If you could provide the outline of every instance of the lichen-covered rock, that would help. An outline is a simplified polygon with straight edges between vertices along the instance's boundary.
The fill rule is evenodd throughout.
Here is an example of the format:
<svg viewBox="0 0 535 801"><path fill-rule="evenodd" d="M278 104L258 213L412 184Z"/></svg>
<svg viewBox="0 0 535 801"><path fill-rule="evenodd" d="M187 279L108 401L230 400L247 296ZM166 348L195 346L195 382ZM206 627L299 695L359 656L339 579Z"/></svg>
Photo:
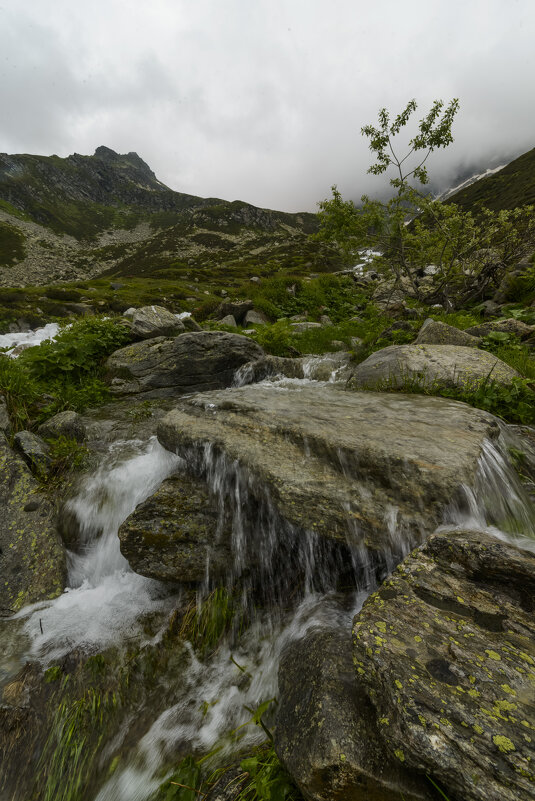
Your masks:
<svg viewBox="0 0 535 801"><path fill-rule="evenodd" d="M533 616L535 593L535 555L480 532L445 531L431 535L426 544L406 558L381 588L368 599L354 622L354 658L358 680L373 704L383 740L391 754L405 766L428 774L453 798L465 801L526 801L535 797L535 624Z"/></svg>
<svg viewBox="0 0 535 801"><path fill-rule="evenodd" d="M39 490L39 485L22 459L12 452L2 436L0 440L0 615L9 614L27 604L59 595L63 589L66 571L64 550L54 524L54 514L52 506Z"/></svg>
<svg viewBox="0 0 535 801"><path fill-rule="evenodd" d="M148 577L166 581L190 583L202 582L205 578L209 567L211 577L225 572L231 560L227 530L218 531L218 508L216 499L210 496L204 484L181 473L165 480L156 493L139 505L120 527L119 532L121 551L134 571Z"/></svg>
<svg viewBox="0 0 535 801"><path fill-rule="evenodd" d="M14 437L14 444L16 448L21 454L24 460L30 467L34 473L41 476L45 476L50 468L52 462L48 445L41 437L34 433L29 431L24 430L16 433Z"/></svg>
<svg viewBox="0 0 535 801"><path fill-rule="evenodd" d="M457 345L469 347L478 347L481 339L459 329L428 317L423 323L414 344L428 344Z"/></svg>
<svg viewBox="0 0 535 801"><path fill-rule="evenodd" d="M247 492L259 499L266 498L282 519L299 528L338 542L370 547L381 560L407 542L417 543L442 520L444 509L464 484L473 487L483 442L499 432L494 416L460 403L441 398L381 393L346 392L331 384L289 384L279 389L257 384L185 398L158 424L158 437L163 446L186 459L188 467L198 478L207 479L210 464L204 458L209 443L211 457L225 459L226 474L242 472ZM224 500L232 504L234 494Z"/></svg>
<svg viewBox="0 0 535 801"><path fill-rule="evenodd" d="M491 353L471 347L433 344L413 344L409 345L393 345L375 352L355 368L347 387L371 389L385 387L402 389L408 381L412 386L420 384L424 388L440 387L449 388L473 389L485 381L493 381L506 385L519 375L515 370Z"/></svg>
<svg viewBox="0 0 535 801"><path fill-rule="evenodd" d="M39 426L38 432L41 437L48 438L57 438L61 436L81 442L85 439L86 433L86 429L82 417L78 413L71 410L67 410L57 414Z"/></svg>
<svg viewBox="0 0 535 801"><path fill-rule="evenodd" d="M513 335L523 339L533 336L535 332L535 326L529 325L521 321L514 318L507 318L490 321L468 328L466 332L475 336L484 337L493 332L500 332Z"/></svg>
<svg viewBox="0 0 535 801"><path fill-rule="evenodd" d="M356 681L351 655L351 639L348 631L313 631L286 647L281 659L279 670L279 691L275 735L275 749L282 763L308 801L425 801L433 799L431 785L421 776L411 775L397 759L388 753L380 738L374 708Z"/></svg>
<svg viewBox="0 0 535 801"><path fill-rule="evenodd" d="M155 391L168 390L167 394L176 394L220 388L231 385L236 370L244 363L260 358L264 352L256 343L241 335L218 331L187 332L173 339L159 337L132 344L113 353L106 362L112 392L119 395Z"/></svg>

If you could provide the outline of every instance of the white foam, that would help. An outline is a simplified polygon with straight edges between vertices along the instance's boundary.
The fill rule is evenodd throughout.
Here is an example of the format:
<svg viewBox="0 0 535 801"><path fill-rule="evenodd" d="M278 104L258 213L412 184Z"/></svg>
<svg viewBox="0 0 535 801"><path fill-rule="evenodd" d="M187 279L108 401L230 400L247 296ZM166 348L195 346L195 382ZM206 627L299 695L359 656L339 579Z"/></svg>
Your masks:
<svg viewBox="0 0 535 801"><path fill-rule="evenodd" d="M56 659L78 647L89 649L104 648L140 633L144 612L165 610L167 593L160 583L133 573L121 553L117 533L119 526L134 510L136 506L152 494L162 481L180 466L180 458L163 449L154 436L148 443L117 443L97 472L86 480L79 494L69 506L79 520L83 545L82 553L69 553L69 587L59 598L24 608L16 617L25 618L24 630L32 642L30 654L47 662ZM119 454L126 448L135 452L125 460Z"/></svg>
<svg viewBox="0 0 535 801"><path fill-rule="evenodd" d="M54 339L57 335L59 331L59 325L55 323L50 323L33 331L12 333L0 335L0 348L10 348L6 353L14 358L21 352L13 353L13 351L18 348L22 349L39 345L42 342L49 339Z"/></svg>

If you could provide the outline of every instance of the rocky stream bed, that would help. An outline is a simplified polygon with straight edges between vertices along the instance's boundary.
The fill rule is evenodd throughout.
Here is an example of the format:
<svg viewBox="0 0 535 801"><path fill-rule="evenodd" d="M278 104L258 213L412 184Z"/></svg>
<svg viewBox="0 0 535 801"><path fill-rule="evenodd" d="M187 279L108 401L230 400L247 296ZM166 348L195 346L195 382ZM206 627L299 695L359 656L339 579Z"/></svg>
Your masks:
<svg viewBox="0 0 535 801"><path fill-rule="evenodd" d="M358 374L339 356L311 360L266 360L258 345L231 333L186 331L178 336L147 339L109 357L110 382L120 400L76 420L91 457L91 468L54 504L44 498L23 458L2 443L0 678L1 800L149 801L183 757L211 754L211 762L228 770L205 796L208 801L230 801L240 793L233 766L265 740L265 730L250 718L264 704L263 724L273 735L275 753L307 801L432 801L445 792L450 801L521 801L535 797L535 628L535 517L526 478L532 454L532 432L503 424L490 414L446 398L355 390ZM184 624L218 593L225 599L223 632L211 646ZM510 454L523 454L523 481L515 469Z"/></svg>

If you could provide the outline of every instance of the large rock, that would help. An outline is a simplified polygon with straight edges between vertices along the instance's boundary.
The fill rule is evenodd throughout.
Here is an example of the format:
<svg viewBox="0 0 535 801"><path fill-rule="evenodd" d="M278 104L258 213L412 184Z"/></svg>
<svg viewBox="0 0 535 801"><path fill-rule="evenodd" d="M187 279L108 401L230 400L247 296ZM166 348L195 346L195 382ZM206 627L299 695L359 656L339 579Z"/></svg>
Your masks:
<svg viewBox="0 0 535 801"><path fill-rule="evenodd" d="M134 571L143 575L160 580L190 583L201 582L206 578L208 563L211 575L223 574L228 567L231 559L227 530L218 531L218 506L214 498L207 492L206 485L181 473L165 480L155 494L139 505L120 527L119 532L121 551Z"/></svg>
<svg viewBox="0 0 535 801"><path fill-rule="evenodd" d="M479 532L446 531L432 535L424 546L407 557L388 581L368 599L354 622L354 656L358 679L373 703L384 743L403 766L429 774L450 797L464 801L522 801L535 798L535 624L533 616L535 593L535 555Z"/></svg>
<svg viewBox="0 0 535 801"><path fill-rule="evenodd" d="M498 433L497 421L492 415L444 398L344 391L333 385L289 385L282 387L254 384L219 392L204 393L184 400L161 420L157 432L163 446L185 458L191 473L210 482L221 494L222 501L236 505L236 515L243 514L249 495L253 512L263 498L279 517L296 527L353 547L367 547L383 560L393 553L399 556L410 542L417 543L442 520L444 508L451 502L462 485L473 486L483 442Z"/></svg>
<svg viewBox="0 0 535 801"><path fill-rule="evenodd" d="M485 382L492 381L502 384L511 383L512 379L520 376L515 370L489 352L471 347L432 344L393 345L375 352L355 368L349 382L349 387L371 389L385 387L402 389L407 383L420 385L424 388L438 387L472 389Z"/></svg>
<svg viewBox="0 0 535 801"><path fill-rule="evenodd" d="M152 305L126 311L125 315L130 321L131 327L131 331L134 337L142 339L148 339L160 336L172 336L186 330L183 322L177 318L175 314L160 306Z"/></svg>
<svg viewBox="0 0 535 801"><path fill-rule="evenodd" d="M116 394L128 394L168 389L168 394L174 394L220 388L231 385L236 370L243 364L263 356L263 351L256 343L241 335L216 331L203 331L182 334L174 339L157 338L132 344L113 353L108 359L106 365L111 384L111 390Z"/></svg>
<svg viewBox="0 0 535 801"><path fill-rule="evenodd" d="M479 338L447 324L428 318L424 322L415 341L415 344L428 344L457 345L477 348L480 342Z"/></svg>
<svg viewBox="0 0 535 801"><path fill-rule="evenodd" d="M350 631L313 631L293 642L283 652L279 669L279 689L275 735L275 748L280 760L308 801L424 801L431 801L434 797L430 784L421 776L411 775L395 757L389 754L380 738L374 707L356 681L352 657Z"/></svg>
<svg viewBox="0 0 535 801"><path fill-rule="evenodd" d="M64 550L54 524L54 515L52 506L39 490L39 485L21 458L12 452L2 436L0 445L0 615L9 614L27 604L58 596L63 590L66 571Z"/></svg>
<svg viewBox="0 0 535 801"><path fill-rule="evenodd" d="M466 329L466 332L475 336L482 337L488 336L490 332L499 332L513 335L523 339L533 336L535 332L535 326L529 325L521 321L514 318L507 318L487 322Z"/></svg>

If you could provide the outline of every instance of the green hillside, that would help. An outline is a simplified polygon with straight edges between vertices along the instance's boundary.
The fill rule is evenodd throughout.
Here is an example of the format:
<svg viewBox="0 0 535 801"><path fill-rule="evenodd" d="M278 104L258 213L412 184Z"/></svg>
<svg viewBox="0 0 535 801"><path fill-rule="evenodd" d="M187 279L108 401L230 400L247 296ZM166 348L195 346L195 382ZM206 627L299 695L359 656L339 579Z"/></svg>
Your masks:
<svg viewBox="0 0 535 801"><path fill-rule="evenodd" d="M463 209L468 210L480 207L486 207L493 210L510 209L526 205L535 205L535 147L511 162L502 169L494 174L479 180L449 197L446 202L455 203Z"/></svg>

